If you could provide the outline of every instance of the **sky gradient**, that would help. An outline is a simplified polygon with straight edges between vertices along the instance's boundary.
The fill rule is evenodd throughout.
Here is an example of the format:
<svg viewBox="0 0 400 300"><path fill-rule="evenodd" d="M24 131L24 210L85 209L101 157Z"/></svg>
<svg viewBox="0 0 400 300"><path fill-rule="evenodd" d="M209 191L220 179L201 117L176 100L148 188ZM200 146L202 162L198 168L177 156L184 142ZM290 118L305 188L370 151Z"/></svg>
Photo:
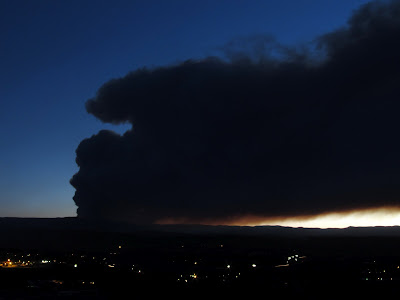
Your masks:
<svg viewBox="0 0 400 300"><path fill-rule="evenodd" d="M101 85L113 78L124 76L130 71L143 67L169 66L190 59L200 59L213 55L221 55L221 49L232 40L257 36L274 36L279 43L290 45L306 43L323 34L339 28L344 25L354 10L367 1L335 1L196 1L95 1L26 1L2 1L0 5L1 44L0 53L1 140L0 145L0 217L59 217L76 215L76 206L73 201L74 189L69 183L70 177L79 170L75 162L75 151L81 141L104 129L111 129L121 134L131 126L103 124L85 111L86 100L93 98Z"/></svg>

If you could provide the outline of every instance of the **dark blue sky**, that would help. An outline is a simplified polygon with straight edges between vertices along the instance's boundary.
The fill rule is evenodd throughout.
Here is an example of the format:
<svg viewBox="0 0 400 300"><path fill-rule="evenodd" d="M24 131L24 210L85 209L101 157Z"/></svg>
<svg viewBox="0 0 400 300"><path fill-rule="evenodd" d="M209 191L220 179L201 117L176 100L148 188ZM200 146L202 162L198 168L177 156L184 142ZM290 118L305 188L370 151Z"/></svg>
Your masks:
<svg viewBox="0 0 400 300"><path fill-rule="evenodd" d="M75 150L81 140L107 128L123 133L127 127L103 124L87 113L84 106L85 101L94 96L100 85L114 77L119 77L139 67L166 65L192 58L200 58L218 54L218 49L235 38L257 35L273 35L280 43L291 44L310 41L317 36L343 26L353 10L369 1L353 0L325 0L213 1L124 1L120 0L106 1L43 1L2 0L0 4L0 118L1 125L0 156L0 217L10 216L57 217L76 215L76 207L72 199L75 191L68 181L78 169L75 163Z"/></svg>

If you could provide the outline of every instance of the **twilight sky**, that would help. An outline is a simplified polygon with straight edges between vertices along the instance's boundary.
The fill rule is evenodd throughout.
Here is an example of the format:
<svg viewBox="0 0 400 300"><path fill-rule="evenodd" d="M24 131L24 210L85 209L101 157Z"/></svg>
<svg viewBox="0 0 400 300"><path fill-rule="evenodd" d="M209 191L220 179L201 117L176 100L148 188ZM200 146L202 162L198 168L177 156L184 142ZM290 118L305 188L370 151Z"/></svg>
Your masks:
<svg viewBox="0 0 400 300"><path fill-rule="evenodd" d="M308 214L395 204L398 196L396 149L398 143L391 142L399 127L395 120L397 104L392 101L399 94L392 84L398 77L398 60L392 63L399 45L390 39L399 33L399 23L392 22L400 13L390 15L392 8L384 6L358 12L348 27L341 29L359 6L368 2L343 0L308 1L17 1L0 2L0 96L1 100L0 185L0 216L62 217L77 215L73 198L75 190L68 181L77 173L72 182L78 188L81 216L117 218L123 207L129 207L126 218L136 218L151 222L163 219L221 219L232 217ZM328 58L303 53L312 41L322 46ZM129 131L122 137L103 130L110 129L122 134L132 126L123 122L134 122L136 137ZM75 151L83 139L93 136L78 148L79 169L75 162ZM217 165L228 155L234 164ZM231 186L237 187L233 196L226 191ZM108 82L113 78L120 78L132 71L125 79ZM202 165L194 164L200 156L204 160ZM110 197L117 208L110 211ZM147 71L134 72L141 67L148 67ZM363 62L373 67L362 69ZM376 35L377 28L386 33ZM175 176L178 170L185 178ZM110 176L119 184L110 183ZM251 151L242 145L253 146ZM271 141L257 143L266 138Z"/></svg>

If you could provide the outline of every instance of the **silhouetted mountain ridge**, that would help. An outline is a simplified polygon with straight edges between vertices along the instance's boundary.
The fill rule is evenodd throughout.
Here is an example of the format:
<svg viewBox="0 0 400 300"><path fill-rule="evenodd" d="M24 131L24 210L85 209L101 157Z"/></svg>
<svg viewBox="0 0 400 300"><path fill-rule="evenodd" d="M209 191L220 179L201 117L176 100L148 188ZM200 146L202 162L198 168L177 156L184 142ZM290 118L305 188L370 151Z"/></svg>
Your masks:
<svg viewBox="0 0 400 300"><path fill-rule="evenodd" d="M157 232L185 234L217 234L240 235L276 235L284 237L287 236L330 236L334 235L343 236L400 236L400 226L394 226L386 227L382 226L370 227L350 227L341 229L335 228L324 229L316 228L305 228L301 227L297 228L278 226L229 226L221 225L217 226L209 225L142 225L105 221L99 222L95 222L75 217L57 218L19 218L7 217L5 218L0 218L0 232L17 231L32 231L36 230L53 231L85 231L108 232L130 233L149 232Z"/></svg>

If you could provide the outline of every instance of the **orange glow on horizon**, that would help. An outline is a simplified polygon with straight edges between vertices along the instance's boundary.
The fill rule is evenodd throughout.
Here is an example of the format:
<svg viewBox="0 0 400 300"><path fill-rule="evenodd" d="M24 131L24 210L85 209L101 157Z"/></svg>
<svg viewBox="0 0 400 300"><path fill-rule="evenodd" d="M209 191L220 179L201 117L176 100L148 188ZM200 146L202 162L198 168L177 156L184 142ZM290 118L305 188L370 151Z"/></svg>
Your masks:
<svg viewBox="0 0 400 300"><path fill-rule="evenodd" d="M330 228L364 227L383 226L400 226L400 207L391 206L393 207L383 207L364 209L335 212L329 212L315 215L297 216L268 217L256 216L250 216L232 217L228 219L214 220L192 220L183 218L179 219L163 219L157 222L157 224L188 224L211 225L251 226L281 226L290 227L319 228L323 229Z"/></svg>

